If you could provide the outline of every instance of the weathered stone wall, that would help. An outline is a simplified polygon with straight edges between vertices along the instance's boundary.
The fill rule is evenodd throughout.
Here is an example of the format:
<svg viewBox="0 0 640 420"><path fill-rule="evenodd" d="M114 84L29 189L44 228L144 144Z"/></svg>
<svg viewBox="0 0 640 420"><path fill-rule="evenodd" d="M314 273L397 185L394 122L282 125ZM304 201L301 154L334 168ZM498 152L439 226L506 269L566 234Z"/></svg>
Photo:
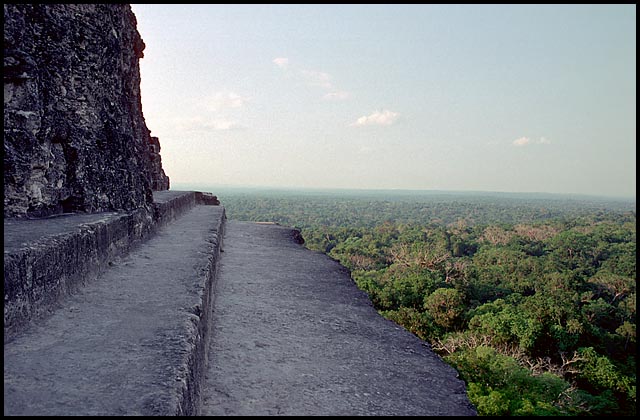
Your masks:
<svg viewBox="0 0 640 420"><path fill-rule="evenodd" d="M30 220L10 218L4 220L4 341L8 341L32 321L42 318L53 310L67 297L106 271L112 261L127 254L136 246L149 238L162 227L168 225L198 205L213 205L202 198L204 193L193 191L160 191L155 193L151 211L141 208L127 212L112 212L97 214L59 216L61 217Z"/></svg>
<svg viewBox="0 0 640 420"><path fill-rule="evenodd" d="M166 175L162 167L160 152L161 149L158 137L153 137L149 136L150 160L150 169L152 188L155 191L159 191L168 190L170 186L169 179Z"/></svg>
<svg viewBox="0 0 640 420"><path fill-rule="evenodd" d="M169 182L161 166L158 141L152 139L146 126L141 107L139 62L145 46L136 28L136 19L128 4L4 4L4 217L44 216L66 212L96 212L110 210L128 210L151 206L153 189L167 189Z"/></svg>

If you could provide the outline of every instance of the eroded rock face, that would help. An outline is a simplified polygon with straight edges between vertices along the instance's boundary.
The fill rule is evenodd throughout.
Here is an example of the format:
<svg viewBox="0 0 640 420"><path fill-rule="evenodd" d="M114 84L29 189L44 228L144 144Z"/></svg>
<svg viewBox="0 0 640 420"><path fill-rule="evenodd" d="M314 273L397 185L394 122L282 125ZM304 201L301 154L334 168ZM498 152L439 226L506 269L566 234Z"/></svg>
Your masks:
<svg viewBox="0 0 640 420"><path fill-rule="evenodd" d="M44 216L65 212L95 212L109 210L128 210L150 205L152 201L152 188L167 189L169 181L162 169L158 153L152 153L154 143L146 126L141 107L139 62L145 46L136 28L136 19L128 4L4 4L4 217Z"/></svg>
<svg viewBox="0 0 640 420"><path fill-rule="evenodd" d="M158 137L153 137L149 136L150 162L150 169L152 188L155 191L159 191L168 190L170 186L169 178L166 175L162 167L160 152L160 145Z"/></svg>

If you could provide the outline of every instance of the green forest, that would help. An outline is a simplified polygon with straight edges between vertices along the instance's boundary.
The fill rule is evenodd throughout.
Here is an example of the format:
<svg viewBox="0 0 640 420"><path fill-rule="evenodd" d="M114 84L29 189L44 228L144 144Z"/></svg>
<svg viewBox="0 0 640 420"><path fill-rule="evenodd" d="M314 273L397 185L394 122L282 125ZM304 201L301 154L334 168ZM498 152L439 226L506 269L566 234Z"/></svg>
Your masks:
<svg viewBox="0 0 640 420"><path fill-rule="evenodd" d="M327 254L349 269L358 287L367 292L378 312L425 340L442 359L457 369L467 386L468 397L481 415L636 415L636 220L635 201L609 200L590 197L541 194L398 192L341 192L239 191L218 193L230 220L271 221L301 229L307 248Z"/></svg>

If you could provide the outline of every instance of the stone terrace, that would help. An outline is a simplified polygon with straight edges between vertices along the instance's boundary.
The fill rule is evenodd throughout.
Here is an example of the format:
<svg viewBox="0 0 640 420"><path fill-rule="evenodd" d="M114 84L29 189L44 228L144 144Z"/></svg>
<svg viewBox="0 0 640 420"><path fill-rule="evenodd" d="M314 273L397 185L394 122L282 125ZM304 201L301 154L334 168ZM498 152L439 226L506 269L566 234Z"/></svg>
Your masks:
<svg viewBox="0 0 640 420"><path fill-rule="evenodd" d="M346 269L326 256L303 248L297 230L272 224L227 222L224 209L212 195L195 192L166 191L154 194L154 209L84 215L69 215L37 220L5 220L5 292L4 415L476 415L466 396L464 383L422 340L377 314L364 292L358 290Z"/></svg>

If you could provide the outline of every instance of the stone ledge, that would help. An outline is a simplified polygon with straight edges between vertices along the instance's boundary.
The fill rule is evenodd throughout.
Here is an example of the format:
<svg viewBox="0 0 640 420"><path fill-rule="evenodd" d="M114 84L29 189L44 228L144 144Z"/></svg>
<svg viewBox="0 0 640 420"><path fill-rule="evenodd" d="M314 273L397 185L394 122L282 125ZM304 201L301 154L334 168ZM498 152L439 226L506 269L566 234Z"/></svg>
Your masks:
<svg viewBox="0 0 640 420"><path fill-rule="evenodd" d="M208 205L220 205L220 202L216 196L210 193L206 192L200 192L196 191L195 193L197 202L201 204Z"/></svg>
<svg viewBox="0 0 640 420"><path fill-rule="evenodd" d="M29 220L19 219L4 219L4 342L8 341L33 320L44 317L57 307L64 298L104 272L114 260L127 254L133 247L146 240L161 227L171 222L199 203L195 191L163 191L154 193L153 210L142 208L124 213L109 212L93 214L70 214L42 219Z"/></svg>
<svg viewBox="0 0 640 420"><path fill-rule="evenodd" d="M212 323L214 330L205 385L202 415L207 416L402 416L459 416L476 415L476 411L467 398L464 383L453 368L447 364L416 336L378 313L366 293L358 288L347 269L323 253L311 251L297 244L294 228L231 220L226 227L225 248L216 293Z"/></svg>
<svg viewBox="0 0 640 420"><path fill-rule="evenodd" d="M164 228L146 242L115 262L99 279L86 285L81 292L67 297L52 315L34 323L4 346L4 415L199 415L211 325L213 296L218 274L219 259L225 228L225 207L196 206L186 214Z"/></svg>
<svg viewBox="0 0 640 420"><path fill-rule="evenodd" d="M154 201L153 216L158 227L165 225L174 220L182 214L198 204L196 200L196 192L176 191L166 190L168 191L156 191L153 193Z"/></svg>
<svg viewBox="0 0 640 420"><path fill-rule="evenodd" d="M177 377L181 378L176 388L178 395L178 403L172 415L199 415L202 404L202 389L204 385L207 369L209 344L213 326L211 318L215 298L214 294L220 267L218 263L222 249L226 223L225 225L226 216L223 208L222 215L216 222L215 226L209 237L207 250L203 251L208 257L205 265L201 270L202 275L198 279L198 300L192 308L195 317L191 317L188 324L185 342L188 343L191 351L185 353L177 369Z"/></svg>

